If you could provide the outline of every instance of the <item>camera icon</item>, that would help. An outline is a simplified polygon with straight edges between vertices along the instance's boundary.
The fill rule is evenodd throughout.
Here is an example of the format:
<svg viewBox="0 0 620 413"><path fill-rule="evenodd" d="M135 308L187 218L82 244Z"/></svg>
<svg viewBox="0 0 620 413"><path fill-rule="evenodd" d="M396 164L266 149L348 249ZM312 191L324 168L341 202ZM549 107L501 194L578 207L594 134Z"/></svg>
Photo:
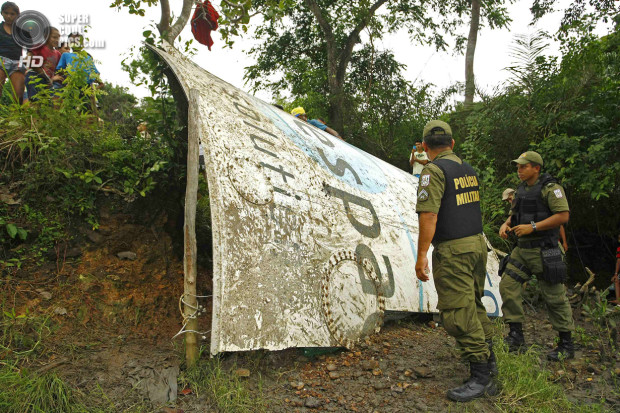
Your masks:
<svg viewBox="0 0 620 413"><path fill-rule="evenodd" d="M51 26L48 19L41 13L33 10L29 10L21 13L15 21L14 23L13 38L16 43L22 47L28 49L35 49L45 44L50 33Z"/></svg>

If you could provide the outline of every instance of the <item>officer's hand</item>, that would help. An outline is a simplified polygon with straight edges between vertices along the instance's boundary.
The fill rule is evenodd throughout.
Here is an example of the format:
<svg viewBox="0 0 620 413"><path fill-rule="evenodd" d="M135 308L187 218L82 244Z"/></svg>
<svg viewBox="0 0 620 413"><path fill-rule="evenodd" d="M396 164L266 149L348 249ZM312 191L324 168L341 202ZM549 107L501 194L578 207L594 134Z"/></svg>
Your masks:
<svg viewBox="0 0 620 413"><path fill-rule="evenodd" d="M565 252L568 250L568 245L565 241L565 243L563 243L563 248Z"/></svg>
<svg viewBox="0 0 620 413"><path fill-rule="evenodd" d="M502 239L507 239L508 237L508 232L510 232L512 230L510 226L508 224L504 223L500 228L499 234Z"/></svg>
<svg viewBox="0 0 620 413"><path fill-rule="evenodd" d="M428 281L429 279L427 272L431 272L428 266L428 260L426 256L419 256L416 263L415 268L417 278L421 281L424 282Z"/></svg>
<svg viewBox="0 0 620 413"><path fill-rule="evenodd" d="M519 237L521 237L533 233L534 229L533 228L530 224L523 224L517 226L513 228L513 232Z"/></svg>

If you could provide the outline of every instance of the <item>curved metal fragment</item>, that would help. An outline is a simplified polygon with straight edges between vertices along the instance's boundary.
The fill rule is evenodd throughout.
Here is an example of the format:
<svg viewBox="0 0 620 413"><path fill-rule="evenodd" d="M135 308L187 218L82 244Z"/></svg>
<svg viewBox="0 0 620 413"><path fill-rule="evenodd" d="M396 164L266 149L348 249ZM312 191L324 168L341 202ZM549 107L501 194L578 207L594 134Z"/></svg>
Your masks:
<svg viewBox="0 0 620 413"><path fill-rule="evenodd" d="M170 66L188 96L191 89L200 90L200 99L188 103L198 106L201 119L199 135L204 149L210 195L213 237L213 306L211 353L259 349L277 350L292 347L353 346L363 335L378 331L385 311L436 312L437 296L432 282L422 284L416 280L414 268L417 250L418 219L415 210L417 178L362 151L232 86L199 67L168 45L155 50ZM494 252L490 252L484 302L490 315L500 316L498 261Z"/></svg>

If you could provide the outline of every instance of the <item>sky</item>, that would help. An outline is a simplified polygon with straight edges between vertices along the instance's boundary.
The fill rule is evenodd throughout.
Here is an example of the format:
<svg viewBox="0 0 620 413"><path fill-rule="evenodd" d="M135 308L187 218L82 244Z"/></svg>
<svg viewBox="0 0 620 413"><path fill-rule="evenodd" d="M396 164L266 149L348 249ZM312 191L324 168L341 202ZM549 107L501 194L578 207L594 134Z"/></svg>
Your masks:
<svg viewBox="0 0 620 413"><path fill-rule="evenodd" d="M100 47L88 49L98 63L98 67L104 81L128 87L135 96L143 97L149 94L146 88L133 86L127 74L121 69L121 61L129 55L132 46L138 46L143 38L142 33L154 22L159 21L160 11L159 6L148 9L145 17L130 15L126 9L119 11L108 6L113 0L59 0L55 2L47 0L14 0L22 11L35 10L44 14L52 25L67 33L88 24L88 38ZM487 92L506 81L509 74L505 69L513 62L509 49L516 34L532 34L539 28L553 33L558 27L563 13L557 12L545 17L535 26L530 26L531 17L529 9L533 0L517 0L515 4L508 5L509 13L513 21L508 29L497 30L483 28L478 37L474 69L477 85ZM452 51L438 52L431 47L412 44L405 31L386 36L381 42L375 43L377 47L393 50L396 59L406 65L405 78L413 82L433 83L439 89L459 81L464 81L464 55L454 55ZM200 66L231 84L247 91L248 87L243 80L244 68L255 61L243 51L249 50L252 44L251 39L237 39L233 49L225 48L217 31L213 36L215 44L210 52L206 47L196 43L199 53L192 59ZM170 0L172 10L180 13L182 0ZM546 54L558 55L558 44L551 44ZM186 40L192 37L189 26L181 33L181 38ZM257 97L270 101L272 96L267 92L257 92ZM560 6L569 4L571 0L560 0ZM603 27L597 34L604 35L608 29ZM217 9L221 0L214 0L213 3ZM468 33L465 26L463 32Z"/></svg>

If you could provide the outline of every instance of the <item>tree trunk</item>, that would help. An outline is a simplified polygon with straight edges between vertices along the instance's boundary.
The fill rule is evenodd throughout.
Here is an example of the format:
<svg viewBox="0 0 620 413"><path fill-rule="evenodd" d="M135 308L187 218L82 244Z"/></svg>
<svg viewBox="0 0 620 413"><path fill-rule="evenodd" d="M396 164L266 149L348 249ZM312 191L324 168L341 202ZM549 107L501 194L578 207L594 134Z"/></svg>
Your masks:
<svg viewBox="0 0 620 413"><path fill-rule="evenodd" d="M316 18L318 23L325 35L326 46L327 50L327 61L329 100L329 108L330 126L343 136L344 134L344 105L345 101L344 90L344 85L346 74L346 70L351 58L354 46L360 42L360 33L369 23L371 19L379 8L389 0L376 0L368 10L368 12L357 24L347 38L341 49L338 45L331 25L324 15L318 3L314 0L305 0L306 5Z"/></svg>
<svg viewBox="0 0 620 413"><path fill-rule="evenodd" d="M328 61L328 68L329 110L330 127L336 130L339 134L344 135L344 103L345 99L344 92L344 73L340 73L338 69L339 63L334 56L331 62ZM328 42L328 56L333 55L336 55L335 50L330 53L330 49L335 49L335 44L330 46Z"/></svg>
<svg viewBox="0 0 620 413"><path fill-rule="evenodd" d="M470 29L468 38L465 62L465 105L472 105L475 93L474 61L475 52L479 27L481 0L472 0Z"/></svg>

